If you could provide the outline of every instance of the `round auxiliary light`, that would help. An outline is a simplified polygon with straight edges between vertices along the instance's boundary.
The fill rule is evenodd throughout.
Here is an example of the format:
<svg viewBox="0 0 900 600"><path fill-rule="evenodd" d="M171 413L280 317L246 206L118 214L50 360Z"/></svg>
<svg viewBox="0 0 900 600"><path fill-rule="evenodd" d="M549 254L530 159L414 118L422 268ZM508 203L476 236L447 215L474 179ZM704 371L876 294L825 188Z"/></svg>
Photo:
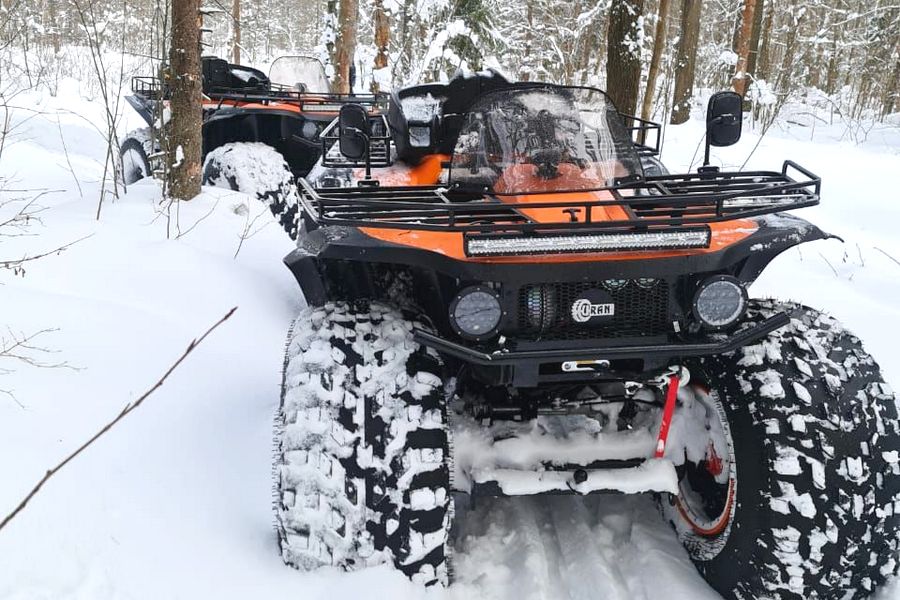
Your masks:
<svg viewBox="0 0 900 600"><path fill-rule="evenodd" d="M693 312L696 318L708 329L722 329L735 323L745 312L748 301L747 293L741 282L733 277L725 275L716 275L705 280L695 294L693 304Z"/></svg>
<svg viewBox="0 0 900 600"><path fill-rule="evenodd" d="M502 310L498 296L492 289L482 286L471 286L460 291L453 300L449 308L450 323L458 334L468 339L479 340L485 339L495 334L502 316Z"/></svg>

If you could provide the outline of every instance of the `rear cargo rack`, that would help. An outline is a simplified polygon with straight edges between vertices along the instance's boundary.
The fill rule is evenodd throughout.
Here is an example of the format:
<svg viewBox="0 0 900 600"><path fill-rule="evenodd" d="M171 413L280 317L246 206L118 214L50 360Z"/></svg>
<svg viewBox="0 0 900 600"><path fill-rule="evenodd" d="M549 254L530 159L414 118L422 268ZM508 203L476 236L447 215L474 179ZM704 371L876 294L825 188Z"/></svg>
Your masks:
<svg viewBox="0 0 900 600"><path fill-rule="evenodd" d="M516 201L512 195L469 192L439 186L403 187L314 188L305 180L301 180L301 202L306 213L321 225L330 225L452 232L464 232L469 240L509 239L524 236L537 237L642 234L647 241L647 234L664 233L672 237L673 248L677 246L679 233L683 243L696 245L703 231L708 232L707 224L780 212L819 204L821 179L792 161L785 161L780 171L710 172L653 176L588 190L570 190L583 199L586 191L606 191L612 199L534 202L541 193L530 194L529 202ZM610 206L622 207L629 219L613 220L597 219L593 210ZM560 209L560 220L550 222L533 220L527 213L540 208ZM795 181L788 173L790 168L804 176Z"/></svg>
<svg viewBox="0 0 900 600"><path fill-rule="evenodd" d="M660 150L661 132L661 128L660 124L631 115L619 113L633 142L635 150L639 156L654 156L659 154Z"/></svg>
<svg viewBox="0 0 900 600"><path fill-rule="evenodd" d="M167 99L169 94L168 86L162 86L159 78L150 76L132 76L131 89L133 94L144 98L148 100L154 100Z"/></svg>
<svg viewBox="0 0 900 600"><path fill-rule="evenodd" d="M369 138L368 159L370 168L381 168L390 166L392 162L391 151L391 138L389 125L386 117L382 114L370 116L369 121L372 134ZM356 160L348 158L341 153L339 147L339 119L335 118L320 134L322 146L322 165L329 168L362 168L366 166L366 157Z"/></svg>

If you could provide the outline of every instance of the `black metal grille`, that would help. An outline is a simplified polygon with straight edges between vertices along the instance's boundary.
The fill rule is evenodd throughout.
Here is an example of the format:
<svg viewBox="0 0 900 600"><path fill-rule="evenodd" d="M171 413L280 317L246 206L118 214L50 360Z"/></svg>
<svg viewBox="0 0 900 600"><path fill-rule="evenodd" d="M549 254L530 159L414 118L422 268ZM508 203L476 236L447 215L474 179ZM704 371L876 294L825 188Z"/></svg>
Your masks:
<svg viewBox="0 0 900 600"><path fill-rule="evenodd" d="M644 280L617 280L527 285L520 288L518 302L518 337L531 339L562 340L645 337L664 335L668 330L668 306L669 286L665 280ZM571 313L573 303L585 292L591 289L602 289L609 293L615 305L615 316L599 324L579 323L574 320Z"/></svg>

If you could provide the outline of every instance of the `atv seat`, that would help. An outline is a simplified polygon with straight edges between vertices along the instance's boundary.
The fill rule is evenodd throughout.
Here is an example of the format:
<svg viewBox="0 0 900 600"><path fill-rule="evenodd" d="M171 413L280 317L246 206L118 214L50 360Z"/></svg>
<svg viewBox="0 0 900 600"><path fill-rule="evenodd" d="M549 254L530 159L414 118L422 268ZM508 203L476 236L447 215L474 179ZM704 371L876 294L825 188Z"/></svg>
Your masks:
<svg viewBox="0 0 900 600"><path fill-rule="evenodd" d="M269 78L262 72L253 68L229 63L225 60L212 56L201 57L202 85L203 93L207 95L215 94L234 93L253 91L267 91L271 88Z"/></svg>
<svg viewBox="0 0 900 600"><path fill-rule="evenodd" d="M484 93L509 86L510 82L496 71L489 70L473 74L459 72L446 84L427 84L408 87L392 93L388 117L398 158L410 164L416 165L426 156L432 154L452 154L466 113L474 100Z"/></svg>

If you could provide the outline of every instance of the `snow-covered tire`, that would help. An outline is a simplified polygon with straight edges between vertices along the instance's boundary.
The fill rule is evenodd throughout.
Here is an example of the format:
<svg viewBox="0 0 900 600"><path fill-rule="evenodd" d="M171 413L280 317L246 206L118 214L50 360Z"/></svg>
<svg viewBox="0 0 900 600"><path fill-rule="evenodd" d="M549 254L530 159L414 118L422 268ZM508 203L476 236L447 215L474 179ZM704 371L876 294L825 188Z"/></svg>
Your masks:
<svg viewBox="0 0 900 600"><path fill-rule="evenodd" d="M448 554L451 513L449 449L446 426L446 406L439 358L433 351L413 342L412 331L415 323L398 310L381 304L339 302L304 309L294 322L288 337L280 407L276 417L275 494L276 527L283 558L288 564L307 571L327 564L350 570L390 561L411 579L425 584L448 583Z"/></svg>
<svg viewBox="0 0 900 600"><path fill-rule="evenodd" d="M130 131L120 143L120 154L123 180L126 185L130 185L153 174L149 158L154 152L152 134L148 127Z"/></svg>
<svg viewBox="0 0 900 600"><path fill-rule="evenodd" d="M728 599L845 599L866 597L897 570L898 531L900 527L900 439L896 400L872 358L864 350L860 341L829 316L801 305L768 301L754 301L749 317L756 320L783 310L791 316L791 323L758 343L731 354L694 361L688 367L715 400L714 410L730 438L722 458L733 469L726 496L694 495L696 489L712 489L694 482L691 493L685 494L686 471L680 467L682 493L661 502L663 514L672 522L691 558L712 587ZM720 521L695 519L692 514L721 511ZM694 512L689 507L699 505L707 508ZM699 464L709 470L708 457Z"/></svg>
<svg viewBox="0 0 900 600"><path fill-rule="evenodd" d="M298 193L293 175L282 154L267 144L255 142L236 142L226 144L211 151L205 159L202 180L203 184L234 190L254 196L268 206L275 218L292 239L296 239L297 233Z"/></svg>

